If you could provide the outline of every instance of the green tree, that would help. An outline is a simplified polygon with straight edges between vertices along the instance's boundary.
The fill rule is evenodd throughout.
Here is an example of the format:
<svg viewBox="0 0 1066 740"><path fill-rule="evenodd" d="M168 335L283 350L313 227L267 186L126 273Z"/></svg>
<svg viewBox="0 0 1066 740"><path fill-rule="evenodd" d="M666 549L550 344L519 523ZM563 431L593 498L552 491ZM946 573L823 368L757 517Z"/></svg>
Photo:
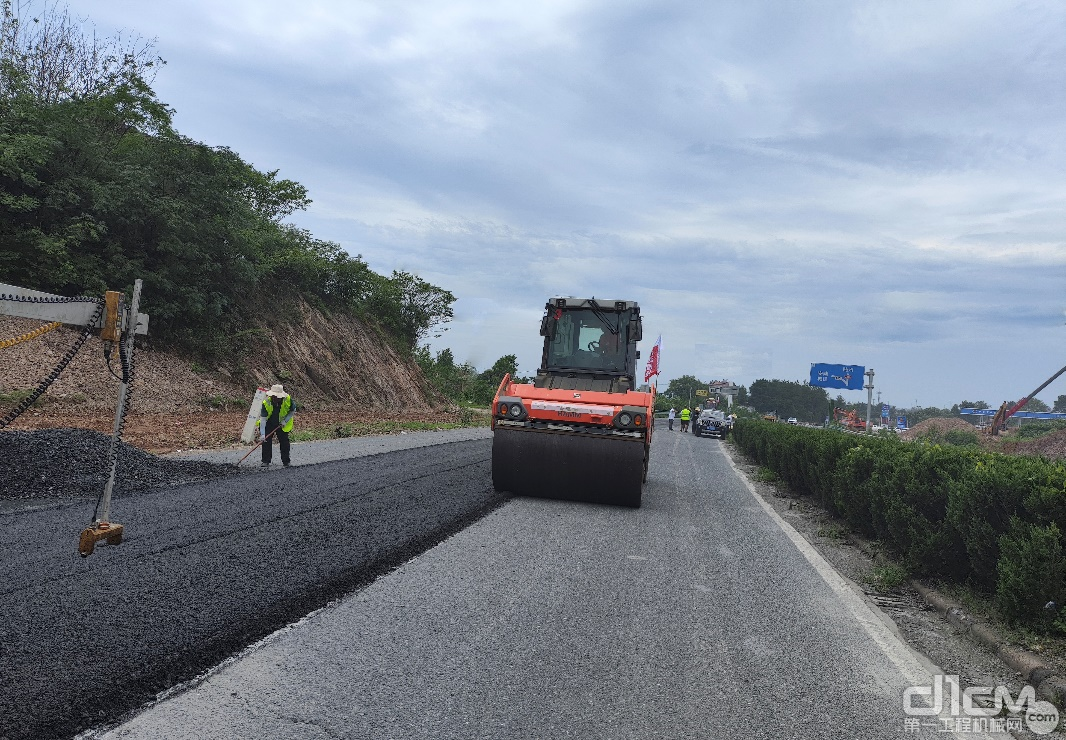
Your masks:
<svg viewBox="0 0 1066 740"><path fill-rule="evenodd" d="M1059 395L1056 399L1053 406L1053 411L1057 413L1066 413L1066 395Z"/></svg>
<svg viewBox="0 0 1066 740"><path fill-rule="evenodd" d="M488 369L478 374L476 379L472 386L469 401L486 406L492 403L496 392L504 376L508 374L515 380L519 380L516 355L510 354L500 358Z"/></svg>
<svg viewBox="0 0 1066 740"><path fill-rule="evenodd" d="M752 383L749 393L754 407L760 413L776 412L780 418L795 417L800 420L812 423L820 423L828 412L829 406L828 394L822 387L810 386L807 382L760 379Z"/></svg>
<svg viewBox="0 0 1066 740"><path fill-rule="evenodd" d="M151 84L158 69L167 63L154 52L155 41L123 36L101 37L86 32L71 18L67 7L46 2L20 2L16 5L9 0L0 1L0 96L9 97L25 94L47 105L70 99L100 97L137 83Z"/></svg>
<svg viewBox="0 0 1066 740"><path fill-rule="evenodd" d="M1028 400L1026 404L1022 407L1021 411L1040 412L1048 412L1052 409L1043 401L1035 397Z"/></svg>
<svg viewBox="0 0 1066 740"><path fill-rule="evenodd" d="M305 187L272 171L259 172L227 147L214 148L184 137L172 128L172 110L158 100L149 83L157 63L147 44L128 48L121 40L99 42L76 28L67 15L46 7L30 31L9 2L1 3L0 12L0 280L64 295L95 294L145 279L144 310L152 315L152 342L210 358L239 352L246 327L260 325L267 305L274 320L284 322L301 300L358 316L382 328L398 347L413 351L422 337L451 320L454 295L408 272L394 272L390 278L372 272L363 260L282 221L311 202Z"/></svg>
<svg viewBox="0 0 1066 740"><path fill-rule="evenodd" d="M707 391L707 383L691 375L684 375L670 381L664 395L670 402L686 406L697 401L701 398L695 394L697 390Z"/></svg>

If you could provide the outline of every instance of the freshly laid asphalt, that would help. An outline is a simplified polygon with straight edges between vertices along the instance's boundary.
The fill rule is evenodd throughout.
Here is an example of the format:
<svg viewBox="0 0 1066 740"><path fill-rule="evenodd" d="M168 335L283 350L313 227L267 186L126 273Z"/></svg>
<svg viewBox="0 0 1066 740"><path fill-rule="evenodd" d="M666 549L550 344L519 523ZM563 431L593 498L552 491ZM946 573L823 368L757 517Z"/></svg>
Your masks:
<svg viewBox="0 0 1066 740"><path fill-rule="evenodd" d="M664 430L657 432L643 508L636 510L541 499L514 499L373 583L262 641L238 658L104 735L109 738L846 738L943 737L933 717L909 732L900 700L907 685L929 685L936 669L906 646L877 612L760 499L732 467L717 441ZM484 466L469 465L453 477L433 476L442 495L488 482ZM252 537L257 546L237 548L246 558L275 544L274 566L290 579L314 582L276 554L283 545L265 532ZM241 589L249 606L227 612L232 620L269 600L250 582ZM203 632L198 612L190 612L179 634ZM239 579L248 563L243 560L225 579ZM300 557L299 566L317 570L323 563ZM287 486L278 499L295 495Z"/></svg>
<svg viewBox="0 0 1066 740"><path fill-rule="evenodd" d="M480 439L443 444L472 434L406 435L375 440L377 454L181 486L151 490L114 500L111 518L125 526L126 538L121 546L101 546L86 560L77 555L77 535L91 517L97 488L86 491L87 499L44 503L7 513L0 548L0 739L70 737L83 730L116 720L168 688L194 677L249 644L366 583L477 519L506 498L492 491L489 469L491 444L487 430L475 430ZM353 449L369 443L351 440Z"/></svg>

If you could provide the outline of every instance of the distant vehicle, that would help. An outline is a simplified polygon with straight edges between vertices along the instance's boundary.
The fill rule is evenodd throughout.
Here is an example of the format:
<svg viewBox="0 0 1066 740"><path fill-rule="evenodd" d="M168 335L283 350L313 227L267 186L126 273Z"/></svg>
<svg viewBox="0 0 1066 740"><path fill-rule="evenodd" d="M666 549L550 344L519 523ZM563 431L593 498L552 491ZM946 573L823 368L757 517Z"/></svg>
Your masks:
<svg viewBox="0 0 1066 740"><path fill-rule="evenodd" d="M731 421L722 410L707 409L701 412L694 422L691 427L692 433L696 436L706 436L722 438L726 435L731 427Z"/></svg>
<svg viewBox="0 0 1066 740"><path fill-rule="evenodd" d="M793 425L798 425L798 419L795 417L790 417L787 419L787 423Z"/></svg>

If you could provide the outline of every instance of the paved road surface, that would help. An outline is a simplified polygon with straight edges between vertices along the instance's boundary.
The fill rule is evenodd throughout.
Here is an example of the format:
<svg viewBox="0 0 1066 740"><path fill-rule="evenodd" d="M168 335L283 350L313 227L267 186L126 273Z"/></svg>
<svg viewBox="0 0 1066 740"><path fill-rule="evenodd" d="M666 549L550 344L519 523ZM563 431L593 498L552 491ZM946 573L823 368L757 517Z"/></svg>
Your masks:
<svg viewBox="0 0 1066 740"><path fill-rule="evenodd" d="M291 443L290 460L292 466L302 466L398 451L466 441L491 439L492 433L488 427L472 427L441 431L404 432L386 435ZM166 455L176 459L199 460L217 463L236 463L250 450L250 446L227 450L192 450ZM255 451L249 455L241 467L250 471L260 470L261 452ZM279 444L273 442L272 469L281 467Z"/></svg>
<svg viewBox="0 0 1066 740"><path fill-rule="evenodd" d="M928 684L935 669L900 642L883 620L746 486L723 455L719 442L663 430L657 435L643 509L633 510L537 499L516 499L364 589L277 634L189 690L160 703L106 736L112 738L865 738L907 737L900 696L907 685ZM922 736L945 737L930 726Z"/></svg>
<svg viewBox="0 0 1066 740"><path fill-rule="evenodd" d="M435 446L242 476L221 481L162 489L116 499L112 517L126 526L127 539L120 547L101 547L87 560L77 556L77 535L92 514L92 499L6 515L0 547L0 739L67 737L140 706L159 691L197 675L243 647L363 584L459 529L503 499L492 491L489 476L490 442L486 439L445 444L431 435L418 438ZM376 445L412 442L404 434L376 441Z"/></svg>

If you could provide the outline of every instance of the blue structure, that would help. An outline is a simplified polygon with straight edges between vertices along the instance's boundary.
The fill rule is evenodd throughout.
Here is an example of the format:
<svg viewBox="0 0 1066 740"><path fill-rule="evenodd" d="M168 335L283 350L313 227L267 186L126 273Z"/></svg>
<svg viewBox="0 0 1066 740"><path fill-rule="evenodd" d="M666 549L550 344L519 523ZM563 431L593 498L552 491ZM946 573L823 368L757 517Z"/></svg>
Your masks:
<svg viewBox="0 0 1066 740"><path fill-rule="evenodd" d="M1066 420L1066 413L1052 412L1029 412L1021 411L1013 414L1010 418L1021 418L1051 420ZM975 415L992 417L997 413L996 409L961 408L958 412L963 415Z"/></svg>
<svg viewBox="0 0 1066 740"><path fill-rule="evenodd" d="M854 390L861 390L864 386L865 366L818 363L813 363L811 367L810 380L810 385L819 387Z"/></svg>

